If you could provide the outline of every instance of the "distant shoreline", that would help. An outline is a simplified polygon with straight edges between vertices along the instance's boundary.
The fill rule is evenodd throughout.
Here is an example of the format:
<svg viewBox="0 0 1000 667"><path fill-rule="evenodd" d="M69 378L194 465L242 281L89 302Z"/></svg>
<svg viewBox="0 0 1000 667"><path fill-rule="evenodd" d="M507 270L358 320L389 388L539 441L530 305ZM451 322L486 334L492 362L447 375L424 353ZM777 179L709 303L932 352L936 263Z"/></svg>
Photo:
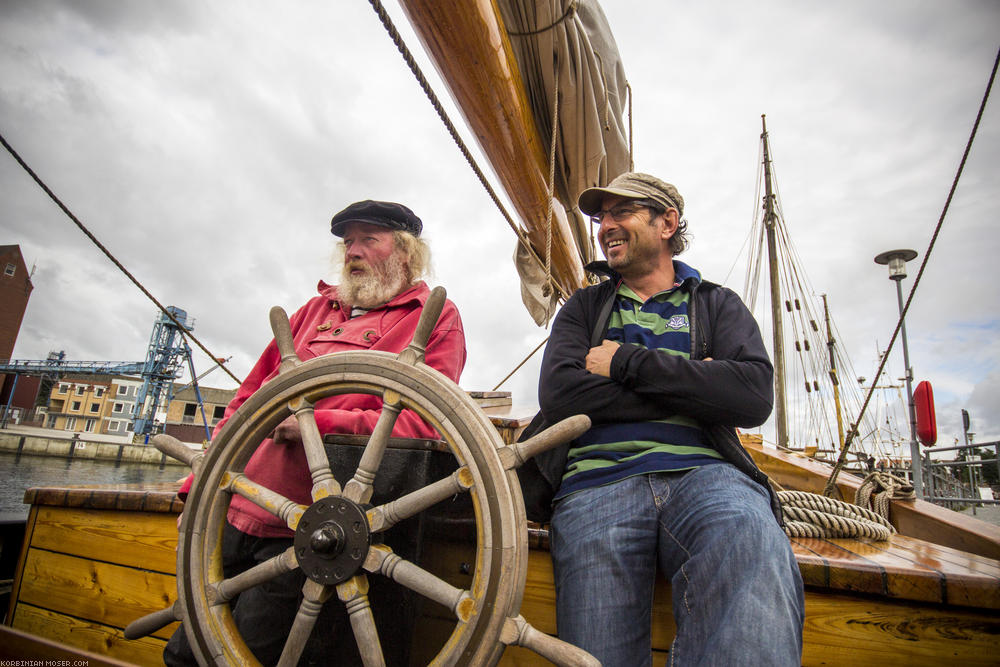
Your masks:
<svg viewBox="0 0 1000 667"><path fill-rule="evenodd" d="M89 440L83 437L60 437L40 434L41 429L33 429L34 432L23 432L8 430L0 431L0 452L18 455L45 456L72 460L76 459L139 463L161 466L165 465L186 467L186 464L167 456L151 445Z"/></svg>

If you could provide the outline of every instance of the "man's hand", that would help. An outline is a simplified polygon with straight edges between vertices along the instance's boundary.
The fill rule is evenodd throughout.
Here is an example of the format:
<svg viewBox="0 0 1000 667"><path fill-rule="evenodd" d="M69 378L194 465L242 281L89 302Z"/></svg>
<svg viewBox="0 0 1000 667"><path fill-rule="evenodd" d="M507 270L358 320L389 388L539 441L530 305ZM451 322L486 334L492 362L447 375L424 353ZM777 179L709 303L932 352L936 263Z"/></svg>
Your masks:
<svg viewBox="0 0 1000 667"><path fill-rule="evenodd" d="M586 370L594 374L610 378L610 368L612 357L621 345L616 342L608 340L604 340L600 346L591 348L585 358Z"/></svg>
<svg viewBox="0 0 1000 667"><path fill-rule="evenodd" d="M301 434L298 421L295 415L291 415L278 425L275 429L272 435L272 439L276 444L293 445L301 444Z"/></svg>

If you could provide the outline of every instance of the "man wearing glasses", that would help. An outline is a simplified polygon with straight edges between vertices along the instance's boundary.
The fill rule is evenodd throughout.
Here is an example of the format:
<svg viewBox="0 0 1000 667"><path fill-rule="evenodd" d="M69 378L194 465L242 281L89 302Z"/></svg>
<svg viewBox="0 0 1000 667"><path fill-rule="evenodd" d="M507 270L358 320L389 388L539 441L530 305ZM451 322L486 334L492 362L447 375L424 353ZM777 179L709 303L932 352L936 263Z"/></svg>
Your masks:
<svg viewBox="0 0 1000 667"><path fill-rule="evenodd" d="M683 199L674 186L648 174L624 173L605 187L583 191L578 207L599 226L598 239L607 260L587 267L610 279L576 292L557 315L545 353L539 383L540 414L530 429L582 413L592 418L593 428L572 443L536 459L520 471L530 518L551 523L551 550L554 566L559 636L591 652L605 665L649 665L653 584L658 568L671 583L676 635L670 651L670 665L800 665L803 606L802 581L788 541L781 528L780 508L766 478L739 443L735 428L761 425L771 413L773 370L754 318L731 290L702 280L698 271L674 258L688 245Z"/></svg>

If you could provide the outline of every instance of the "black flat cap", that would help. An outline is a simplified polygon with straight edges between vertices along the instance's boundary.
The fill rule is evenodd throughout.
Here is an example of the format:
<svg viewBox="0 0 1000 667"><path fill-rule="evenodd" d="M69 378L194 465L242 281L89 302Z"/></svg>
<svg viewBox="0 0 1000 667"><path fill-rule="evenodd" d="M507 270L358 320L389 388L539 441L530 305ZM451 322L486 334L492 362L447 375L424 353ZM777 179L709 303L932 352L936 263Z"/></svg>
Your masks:
<svg viewBox="0 0 1000 667"><path fill-rule="evenodd" d="M331 223L331 232L338 237L343 237L345 226L351 222L359 222L377 225L396 230L406 231L418 237L422 229L422 221L407 207L399 203L368 200L355 202L333 216Z"/></svg>

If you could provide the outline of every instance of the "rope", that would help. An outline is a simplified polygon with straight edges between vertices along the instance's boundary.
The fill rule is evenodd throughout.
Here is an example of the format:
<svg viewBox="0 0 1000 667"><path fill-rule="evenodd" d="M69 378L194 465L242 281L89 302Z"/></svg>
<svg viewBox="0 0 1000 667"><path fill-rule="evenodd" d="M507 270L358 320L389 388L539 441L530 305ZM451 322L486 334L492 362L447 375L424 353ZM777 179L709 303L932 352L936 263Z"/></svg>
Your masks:
<svg viewBox="0 0 1000 667"><path fill-rule="evenodd" d="M52 200L120 271L126 275L137 288L164 314L200 348L204 352L217 363L238 385L243 383L225 365L220 356L214 354L181 324L121 263L69 209L28 165L0 133L0 142L4 147L18 163Z"/></svg>
<svg viewBox="0 0 1000 667"><path fill-rule="evenodd" d="M864 480L855 495L855 505L864 508L869 508L887 520L889 516L889 509L891 500L895 499L911 501L915 499L915 492L912 484L902 478L887 472L876 471L869 474Z"/></svg>
<svg viewBox="0 0 1000 667"><path fill-rule="evenodd" d="M517 236L519 241L538 265L544 269L544 264L535 251L525 233L515 222L488 181L483 171L478 165L422 72L385 9L379 0L369 0L370 3L391 39L449 133L456 145L500 212L502 216ZM559 283L550 283L560 294L563 299L568 299L569 295Z"/></svg>
<svg viewBox="0 0 1000 667"><path fill-rule="evenodd" d="M496 391L511 377L536 353L543 347L550 337L546 337L543 341L530 352L515 368L492 389L492 391Z"/></svg>
<svg viewBox="0 0 1000 667"><path fill-rule="evenodd" d="M923 259L887 348L874 377L880 377L889 357L889 353L896 340L939 234L965 165L985 109L1000 61L1000 49L998 51L973 127L942 211ZM846 461L848 451L855 432L848 435L837 461L824 489L824 495L832 495L836 480ZM866 396L855 423L859 423L875 391L876 383L873 382ZM914 467L918 464L914 462Z"/></svg>
<svg viewBox="0 0 1000 667"><path fill-rule="evenodd" d="M629 83L626 83L626 88L628 103L628 110L629 156L629 171L634 171L634 157L633 134L633 94L632 89Z"/></svg>
<svg viewBox="0 0 1000 667"><path fill-rule="evenodd" d="M782 506L782 513L785 520L785 532L789 537L836 538L868 538L878 541L888 540L895 530L888 519L869 509L817 494L799 491L779 491L778 496Z"/></svg>
<svg viewBox="0 0 1000 667"><path fill-rule="evenodd" d="M546 221L545 277L546 283L543 289L543 293L547 298L551 293L552 275L551 271L552 225L552 220L554 212L554 200L556 153L558 135L559 105L559 71L558 62L554 60L553 65L554 74L553 97L553 112L551 133L547 195L548 199L548 207ZM546 303L546 321L551 315L551 299Z"/></svg>
<svg viewBox="0 0 1000 667"><path fill-rule="evenodd" d="M508 35L518 37L532 36L537 35L552 29L564 21L576 12L578 5L578 0L571 0L562 16L548 26L531 31L519 32L515 32L508 30Z"/></svg>

